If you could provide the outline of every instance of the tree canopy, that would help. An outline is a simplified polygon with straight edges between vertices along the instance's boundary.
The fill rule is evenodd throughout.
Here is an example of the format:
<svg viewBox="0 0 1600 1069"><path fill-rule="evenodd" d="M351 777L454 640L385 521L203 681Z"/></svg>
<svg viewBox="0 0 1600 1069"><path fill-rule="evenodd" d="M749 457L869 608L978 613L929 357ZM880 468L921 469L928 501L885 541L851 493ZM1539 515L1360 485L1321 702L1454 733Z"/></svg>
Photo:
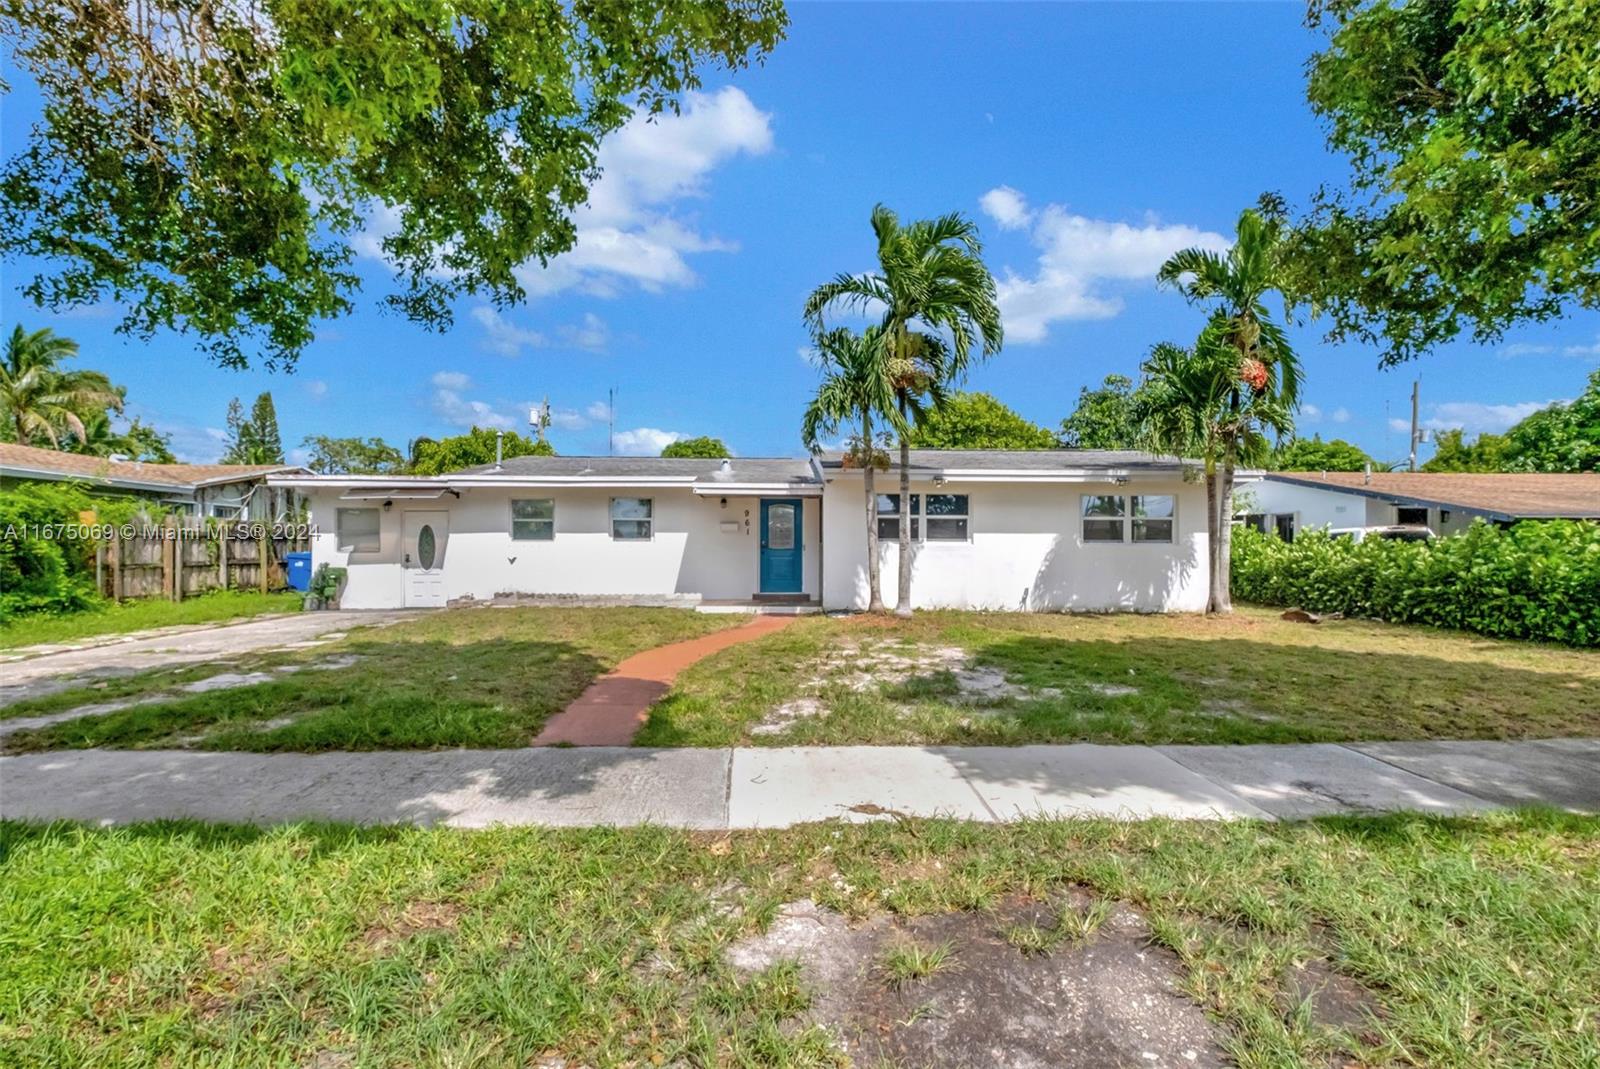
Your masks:
<svg viewBox="0 0 1600 1069"><path fill-rule="evenodd" d="M675 441L665 446L660 453L660 457L693 458L702 458L713 459L729 457L731 453L720 439L706 436L692 438Z"/></svg>
<svg viewBox="0 0 1600 1069"><path fill-rule="evenodd" d="M464 434L440 439L420 438L413 441L410 448L410 470L417 475L436 475L495 462L497 433L494 429L474 427ZM529 438L514 431L505 431L501 441L503 458L531 455L554 456L555 451L548 441Z"/></svg>
<svg viewBox="0 0 1600 1069"><path fill-rule="evenodd" d="M1570 473L1600 471L1600 368L1589 374L1585 390L1571 402L1558 402L1531 414L1501 435L1484 433L1468 444L1459 428L1437 433L1435 455L1421 467L1423 471L1528 472Z"/></svg>
<svg viewBox="0 0 1600 1069"><path fill-rule="evenodd" d="M1294 240L1299 288L1331 316L1333 337L1379 345L1386 364L1405 361L1467 330L1478 342L1494 340L1512 323L1552 318L1570 304L1600 308L1600 80L1595 48L1600 0L1529 3L1518 0L1313 0L1310 18L1328 32L1328 44L1309 64L1308 96L1314 111L1327 123L1329 145L1350 159L1349 188L1323 188Z"/></svg>
<svg viewBox="0 0 1600 1069"><path fill-rule="evenodd" d="M380 438L334 437L323 435L310 435L303 440L302 446L311 452L306 466L318 474L364 474L375 475L398 474L407 470L406 459L399 449Z"/></svg>
<svg viewBox="0 0 1600 1069"><path fill-rule="evenodd" d="M568 251L576 241L572 215L597 177L597 146L636 112L673 111L707 65L737 70L771 52L788 24L780 0L643 0L622 4L583 0L373 0L360 4L285 0L233 3L12 0L0 6L0 32L44 99L42 118L0 173L0 254L37 257L49 265L23 287L33 300L58 309L110 299L126 309L119 328L143 338L162 328L191 333L223 365L291 365L312 338L315 320L348 313L359 282L351 266L358 244L378 245L397 278L391 305L430 327L448 325L452 297L475 292L505 303L524 296L514 271Z"/></svg>
<svg viewBox="0 0 1600 1069"><path fill-rule="evenodd" d="M986 392L956 392L926 414L912 429L910 440L914 447L944 449L1047 449L1057 446L1055 436L1048 430L1031 422Z"/></svg>
<svg viewBox="0 0 1600 1069"><path fill-rule="evenodd" d="M1112 374L1106 376L1098 389L1081 388L1076 409L1062 421L1059 434L1061 444L1068 448L1095 449L1132 449L1138 447L1140 439L1138 406L1133 381L1125 376Z"/></svg>
<svg viewBox="0 0 1600 1069"><path fill-rule="evenodd" d="M1269 459L1271 469L1282 471L1323 471L1338 472L1361 471L1369 464L1381 468L1362 448L1342 439L1334 439L1324 442L1318 434L1309 439L1295 438L1274 450Z"/></svg>

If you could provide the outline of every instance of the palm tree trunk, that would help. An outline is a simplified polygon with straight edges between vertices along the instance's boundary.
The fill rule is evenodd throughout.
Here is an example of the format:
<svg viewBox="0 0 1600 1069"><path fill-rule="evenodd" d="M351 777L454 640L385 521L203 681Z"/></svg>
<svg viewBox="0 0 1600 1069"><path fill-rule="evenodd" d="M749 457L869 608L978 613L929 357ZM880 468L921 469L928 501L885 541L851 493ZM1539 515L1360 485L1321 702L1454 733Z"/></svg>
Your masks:
<svg viewBox="0 0 1600 1069"><path fill-rule="evenodd" d="M899 520L898 599L896 615L906 617L912 616L911 595L911 577L912 571L911 548L911 522L909 456L910 448L908 438L901 436L900 443Z"/></svg>
<svg viewBox="0 0 1600 1069"><path fill-rule="evenodd" d="M1220 569L1218 561L1218 553L1222 537L1219 528L1217 469L1214 460L1207 459L1205 476L1207 497L1208 567L1208 597L1206 613L1222 612L1219 590Z"/></svg>
<svg viewBox="0 0 1600 1069"><path fill-rule="evenodd" d="M1234 450L1230 444L1225 453L1222 470L1219 474L1220 484L1218 489L1219 541L1217 552L1217 577L1216 588L1219 599L1215 612L1232 613L1231 592L1231 545L1235 466L1236 462Z"/></svg>
<svg viewBox="0 0 1600 1069"><path fill-rule="evenodd" d="M881 613L884 609L881 588L878 529L876 513L875 468L875 454L872 447L872 432L870 414L864 411L862 415L862 446L866 460L864 476L867 535L867 553L869 588L868 612Z"/></svg>

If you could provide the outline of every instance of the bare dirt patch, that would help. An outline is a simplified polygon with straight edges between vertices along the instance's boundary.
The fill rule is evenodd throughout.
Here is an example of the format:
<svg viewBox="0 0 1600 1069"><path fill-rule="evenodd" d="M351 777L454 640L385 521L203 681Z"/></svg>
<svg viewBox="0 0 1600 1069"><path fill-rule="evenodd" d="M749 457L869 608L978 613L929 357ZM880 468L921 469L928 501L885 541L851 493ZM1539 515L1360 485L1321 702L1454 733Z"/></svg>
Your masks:
<svg viewBox="0 0 1600 1069"><path fill-rule="evenodd" d="M1081 940L1065 938L1047 953L1027 953L1007 943L1003 933L1018 925L1051 925L1063 909L1081 908L1069 901L1049 902L1013 898L993 913L952 913L913 918L877 916L859 925L806 899L786 905L766 932L735 943L726 953L733 968L748 975L786 959L799 960L814 998L807 1022L825 1026L856 1063L919 1066L1003 1065L1023 1069L1069 1065L1083 1069L1119 1069L1129 1066L1217 1068L1228 1064L1219 1035L1200 1008L1181 993L1179 960L1168 950L1152 945L1144 916L1126 905L1115 904L1097 929ZM907 942L949 948L944 963L927 977L899 984L886 984L880 965L888 948Z"/></svg>

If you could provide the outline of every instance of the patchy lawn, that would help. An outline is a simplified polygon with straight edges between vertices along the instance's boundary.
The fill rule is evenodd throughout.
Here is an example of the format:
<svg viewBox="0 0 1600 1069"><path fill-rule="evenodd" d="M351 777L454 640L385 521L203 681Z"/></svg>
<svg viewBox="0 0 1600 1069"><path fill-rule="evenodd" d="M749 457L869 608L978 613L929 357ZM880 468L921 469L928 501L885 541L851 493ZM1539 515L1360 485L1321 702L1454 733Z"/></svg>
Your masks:
<svg viewBox="0 0 1600 1069"><path fill-rule="evenodd" d="M859 617L806 619L775 635L719 653L684 672L636 740L637 745L1004 744L1081 741L1113 743L1270 743L1432 738L1483 739L1600 736L1600 657L1598 653L1375 622L1344 620L1312 625L1282 621L1274 610L1242 609L1232 617L929 613L907 620Z"/></svg>
<svg viewBox="0 0 1600 1069"><path fill-rule="evenodd" d="M525 746L550 716L578 696L592 680L632 653L747 622L744 617L712 616L669 609L468 608L431 613L389 627L357 629L344 638L315 648L247 656L237 660L149 672L14 704L3 711L5 718L55 713L95 704L138 701L129 707L14 733L4 741L8 752L91 747L161 748L178 746L220 750L303 751Z"/></svg>
<svg viewBox="0 0 1600 1069"><path fill-rule="evenodd" d="M36 615L15 618L0 625L0 650L34 645L70 643L98 637L180 625L208 624L272 613L300 612L304 595L294 592L263 594L257 592L220 591L175 602L154 598L111 603L94 610L56 616Z"/></svg>
<svg viewBox="0 0 1600 1069"><path fill-rule="evenodd" d="M1284 1066L1580 1066L1600 1063L1595 992L1600 990L1600 819L1530 812L1466 820L1401 816L1295 824L1056 821L1003 826L907 821L713 837L661 830L436 830L289 826L264 831L167 823L114 829L1 825L0 1048L15 1065L390 1066L844 1065L881 1063L875 1052L933 1052L932 1064L957 1064L974 1042L1015 1054L1063 1034L1100 1033L1096 1053L1124 1064ZM1122 1015L1153 1003L1169 1026L1138 1034ZM1031 981L1059 975L1071 983L1049 990ZM974 990L991 993L975 1007L959 1003ZM1054 1016L1025 1016L1053 998Z"/></svg>

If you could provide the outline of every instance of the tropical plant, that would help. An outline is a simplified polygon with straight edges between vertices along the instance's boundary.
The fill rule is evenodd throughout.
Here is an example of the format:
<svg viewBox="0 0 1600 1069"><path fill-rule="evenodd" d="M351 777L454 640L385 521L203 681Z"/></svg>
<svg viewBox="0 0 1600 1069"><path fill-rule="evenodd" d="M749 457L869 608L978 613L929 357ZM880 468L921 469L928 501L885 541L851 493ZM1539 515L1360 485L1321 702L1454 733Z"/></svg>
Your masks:
<svg viewBox="0 0 1600 1069"><path fill-rule="evenodd" d="M912 429L910 440L912 447L939 449L1003 449L1026 450L1051 449L1057 445L1055 435L1044 427L1038 426L987 393L956 392L947 397L943 404L930 410Z"/></svg>
<svg viewBox="0 0 1600 1069"><path fill-rule="evenodd" d="M1067 448L1094 449L1133 449L1139 445L1138 404L1132 380L1125 376L1113 374L1106 376L1098 389L1081 388L1076 409L1062 421L1059 434L1061 444Z"/></svg>
<svg viewBox="0 0 1600 1069"><path fill-rule="evenodd" d="M804 445L814 453L821 450L821 436L837 434L842 427L859 428L859 433L851 436L845 462L861 468L864 480L869 592L868 612L883 611L876 511L875 473L889 464L874 435L874 422L881 418L897 433L903 427L900 411L896 406L894 384L876 326L860 335L842 327L818 334L813 345L825 375L803 416L801 432Z"/></svg>
<svg viewBox="0 0 1600 1069"><path fill-rule="evenodd" d="M349 312L362 277L351 265L364 241L378 242L399 283L390 303L427 326L447 326L455 297L476 291L507 302L521 297L520 268L571 250L577 235L572 215L600 176L599 146L633 117L675 110L709 67L738 70L771 52L788 20L779 0L639 0L633 3L368 0L354 9L335 2L17 1L0 4L7 58L42 100L37 121L19 124L16 150L0 175L0 251L39 272L21 288L32 299L60 308L113 297L125 312L118 329L143 337L163 328L191 333L223 365L291 364L314 336L316 320Z"/></svg>
<svg viewBox="0 0 1600 1069"><path fill-rule="evenodd" d="M78 344L46 328L28 333L18 324L7 340L4 357L0 364L0 415L10 440L19 444L45 443L54 448L62 448L64 438L87 439L85 419L112 409L120 413L123 404L121 392L100 372L64 370L60 365L78 354Z"/></svg>
<svg viewBox="0 0 1600 1069"><path fill-rule="evenodd" d="M670 443L662 449L660 456L666 458L683 458L716 459L730 457L730 451L720 439L707 436L694 437L696 438L682 439Z"/></svg>
<svg viewBox="0 0 1600 1069"><path fill-rule="evenodd" d="M1204 462L1207 487L1211 582L1208 612L1231 612L1229 585L1231 524L1235 470L1240 462L1263 463L1268 455L1267 430L1281 437L1292 432L1301 372L1298 359L1281 327L1271 319L1264 302L1267 293L1284 291L1282 216L1265 202L1261 210L1247 209L1238 219L1235 242L1225 254L1197 247L1175 252L1159 269L1158 282L1177 289L1189 302L1210 306L1209 320L1192 350L1158 345L1146 367L1147 383L1156 390L1146 407L1153 443L1174 451L1197 450Z"/></svg>
<svg viewBox="0 0 1600 1069"><path fill-rule="evenodd" d="M910 428L928 407L943 404L949 386L964 376L977 346L979 358L997 353L1004 339L994 280L981 258L982 246L976 225L958 212L902 225L894 212L880 203L872 212L871 223L877 242L878 271L840 275L814 290L805 303L805 317L817 332L823 331L825 311L835 306L860 314L881 313L877 343L883 347L902 427L898 428L900 454L898 615L911 614L910 491Z"/></svg>

